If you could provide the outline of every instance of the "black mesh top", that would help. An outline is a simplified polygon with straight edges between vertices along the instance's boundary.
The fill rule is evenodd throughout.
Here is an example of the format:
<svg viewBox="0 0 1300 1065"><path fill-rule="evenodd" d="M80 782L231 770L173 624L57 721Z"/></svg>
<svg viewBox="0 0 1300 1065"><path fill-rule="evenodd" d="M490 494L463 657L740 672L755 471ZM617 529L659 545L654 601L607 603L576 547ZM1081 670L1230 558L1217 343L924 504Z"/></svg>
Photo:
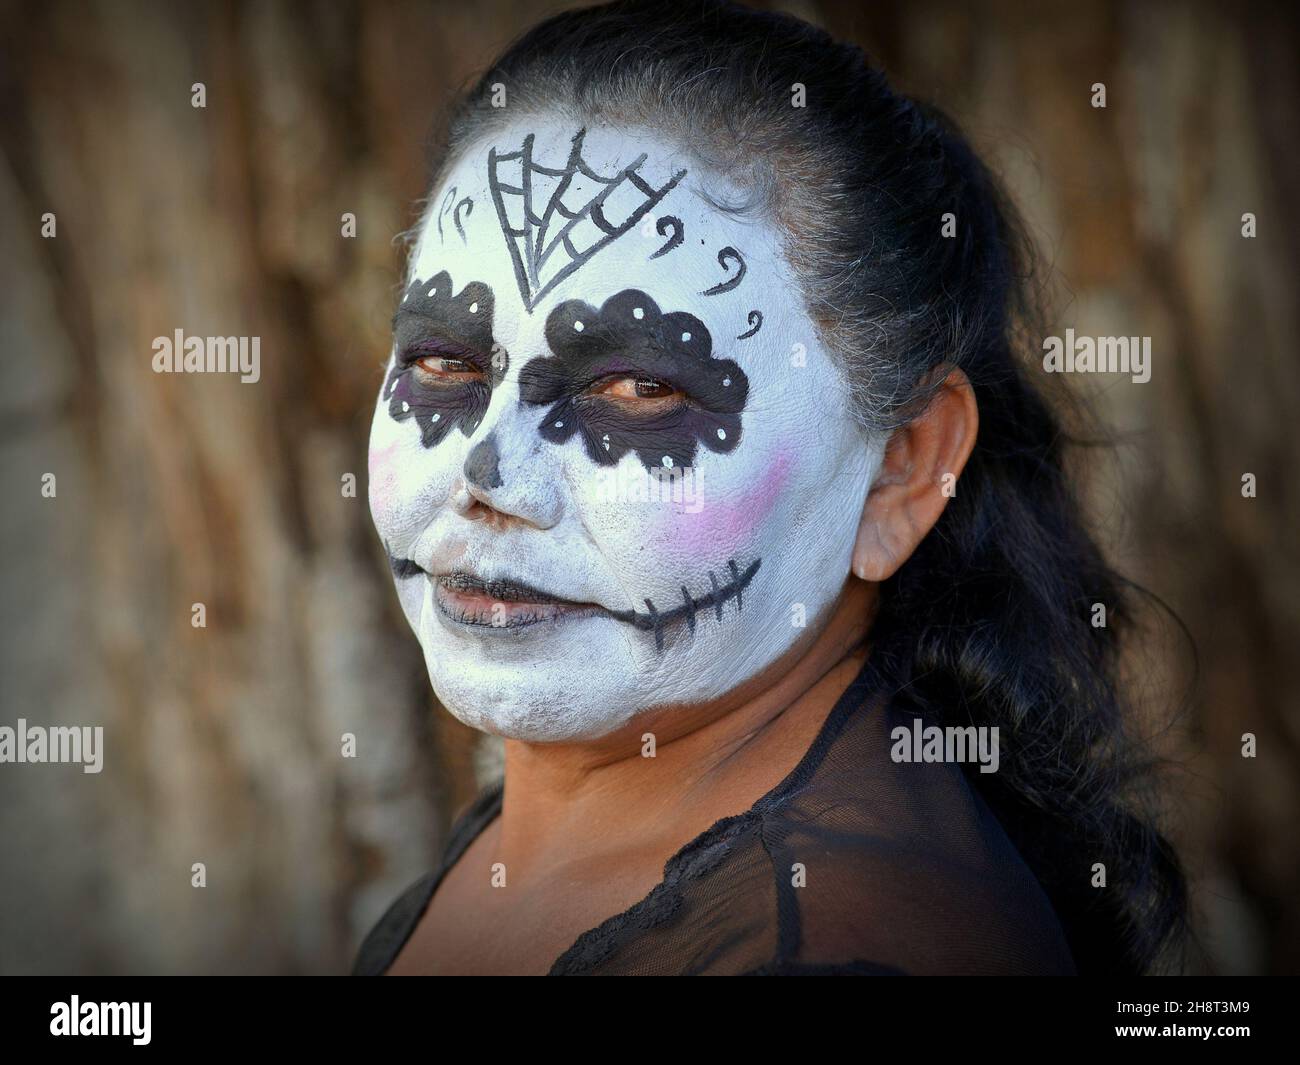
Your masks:
<svg viewBox="0 0 1300 1065"><path fill-rule="evenodd" d="M1040 885L959 766L949 763L899 763L890 758L892 728L912 721L909 714L893 710L869 661L836 703L804 756L784 780L742 813L722 818L678 851L665 865L663 880L639 902L581 935L551 966L550 975L607 974L1072 974L1076 971L1060 925ZM503 786L499 781L480 794L454 827L439 868L413 883L385 912L360 946L353 975L383 974L408 940L444 874L500 812Z"/></svg>

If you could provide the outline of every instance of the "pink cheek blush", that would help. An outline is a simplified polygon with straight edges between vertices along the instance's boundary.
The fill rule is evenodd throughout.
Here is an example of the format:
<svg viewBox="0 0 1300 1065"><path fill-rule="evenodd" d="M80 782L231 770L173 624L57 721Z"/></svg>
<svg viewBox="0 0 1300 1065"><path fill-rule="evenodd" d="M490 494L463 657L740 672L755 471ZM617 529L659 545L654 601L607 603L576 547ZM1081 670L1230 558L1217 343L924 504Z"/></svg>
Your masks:
<svg viewBox="0 0 1300 1065"><path fill-rule="evenodd" d="M395 442L383 448L369 451L368 465L370 482L369 489L369 496L372 513L377 522L381 522L391 514L397 501L397 480L394 468L394 455L399 444Z"/></svg>
<svg viewBox="0 0 1300 1065"><path fill-rule="evenodd" d="M694 488L694 495L688 494L682 503L673 503L671 526L664 529L664 538L701 558L731 553L752 539L754 529L764 523L772 513L788 481L791 465L790 451L782 447L766 466L759 478L738 495L719 499L716 486L712 487L706 474Z"/></svg>

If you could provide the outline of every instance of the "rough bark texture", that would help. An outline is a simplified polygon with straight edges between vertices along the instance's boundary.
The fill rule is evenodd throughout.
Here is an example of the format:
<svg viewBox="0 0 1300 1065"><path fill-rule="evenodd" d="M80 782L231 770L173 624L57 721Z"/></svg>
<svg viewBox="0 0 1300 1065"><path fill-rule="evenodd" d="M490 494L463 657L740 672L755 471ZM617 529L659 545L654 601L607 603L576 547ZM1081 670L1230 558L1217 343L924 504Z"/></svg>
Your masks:
<svg viewBox="0 0 1300 1065"><path fill-rule="evenodd" d="M103 724L108 748L102 775L67 766L0 766L0 971L318 972L342 970L363 932L396 891L433 862L449 817L492 769L493 751L434 705L417 646L400 615L366 511L365 444L401 262L393 237L412 223L425 178L424 146L438 106L504 43L551 8L547 3L54 4L0 12L0 222L5 236L0 374L3 724ZM1054 270L1054 331L1153 337L1151 383L1103 377L1098 402L1121 442L1099 461L1098 516L1120 564L1179 611L1200 646L1200 678L1175 735L1181 759L1176 828L1197 884L1199 950L1192 967L1230 972L1294 970L1299 962L1300 699L1287 656L1300 642L1300 486L1293 475L1300 397L1296 299L1300 120L1296 29L1270 6L1227 13L1181 5L986 4L966 12L940 4L806 5L787 6L878 55L902 87L950 109L1006 179ZM152 373L152 340L180 328L188 334L261 336L262 381ZM1186 685L1176 643L1156 640L1148 685L1162 698ZM1088 106L1094 82L1107 84L1108 107ZM1258 758L1241 757L1242 733L1257 734ZM357 214L356 239L340 236L342 213ZM1242 213L1257 215L1259 236L1242 238ZM207 887L191 888L192 863L206 863ZM342 734L355 733L358 757L341 757ZM205 83L207 108L190 106L193 83ZM41 237L43 213L56 214L57 236ZM1258 496L1242 498L1244 473L1257 475ZM193 603L206 605L206 629L191 626ZM41 496L43 474L57 475L55 498Z"/></svg>

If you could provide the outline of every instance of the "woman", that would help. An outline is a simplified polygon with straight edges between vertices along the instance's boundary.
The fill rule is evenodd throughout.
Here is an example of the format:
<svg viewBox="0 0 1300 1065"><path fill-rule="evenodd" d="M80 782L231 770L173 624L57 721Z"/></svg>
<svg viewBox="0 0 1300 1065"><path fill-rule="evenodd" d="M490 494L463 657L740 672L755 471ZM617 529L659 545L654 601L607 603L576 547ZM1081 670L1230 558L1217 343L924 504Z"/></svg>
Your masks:
<svg viewBox="0 0 1300 1065"><path fill-rule="evenodd" d="M1083 527L1063 464L1063 428L1039 394L1040 372L1017 361L1014 340L1025 320L1017 228L988 173L942 116L894 93L859 52L794 19L717 3L624 4L563 14L533 29L494 64L457 110L394 320L394 352L375 412L370 453L372 512L438 698L461 721L505 738L505 777L459 818L440 869L411 886L371 931L357 958L356 973L1136 973L1148 968L1183 919L1183 880L1167 842L1118 792L1140 771L1116 677L1122 589Z"/></svg>

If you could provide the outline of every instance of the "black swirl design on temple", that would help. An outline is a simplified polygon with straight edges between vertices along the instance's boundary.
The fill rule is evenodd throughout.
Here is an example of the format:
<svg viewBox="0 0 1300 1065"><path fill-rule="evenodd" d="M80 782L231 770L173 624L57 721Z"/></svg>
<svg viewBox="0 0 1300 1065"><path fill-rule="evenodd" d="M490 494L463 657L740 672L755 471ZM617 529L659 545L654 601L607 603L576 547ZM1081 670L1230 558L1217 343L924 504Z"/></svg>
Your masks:
<svg viewBox="0 0 1300 1065"><path fill-rule="evenodd" d="M462 219L462 214L467 218L472 214L474 205L473 198L466 196L456 200L457 188L453 185L448 191L439 210L437 217L437 226L440 242L444 241L443 219L450 212L456 229L463 243L467 242L466 236Z"/></svg>
<svg viewBox="0 0 1300 1065"><path fill-rule="evenodd" d="M449 273L443 271L426 280L414 279L405 291L393 320L396 357L387 377L382 396L388 403L389 415L399 422L414 418L421 430L422 446L434 447L455 427L469 437L485 415L492 390L503 379L508 364L505 352L494 344L492 326L494 299L492 289L482 282L471 282L456 294ZM438 356L463 361L482 373L480 379L425 383L415 375L414 364L421 358Z"/></svg>
<svg viewBox="0 0 1300 1065"><path fill-rule="evenodd" d="M520 397L526 403L549 406L538 430L545 440L559 444L579 435L588 456L599 465L615 465L631 449L647 469L692 466L700 445L720 454L734 450L741 437L741 419L748 393L747 377L735 361L713 357L710 332L698 318L686 312L662 313L656 302L641 290L629 289L614 295L599 308L575 299L558 304L548 316L544 335L554 357L539 357L526 364L520 374ZM643 376L667 382L689 398L671 409L654 414L639 413L587 392L596 381L617 376Z"/></svg>
<svg viewBox="0 0 1300 1065"><path fill-rule="evenodd" d="M682 602L666 610L658 609L651 599L646 599L646 612L630 611L611 612L614 617L640 630L654 632L657 650L663 651L665 628L680 620L685 620L689 632L693 635L702 612L706 618L710 609L719 623L723 620L723 605L734 598L738 614L743 607L743 592L759 569L761 559L757 559L742 571L733 559L728 561L722 584L711 569L708 574L711 590L695 597L684 584L681 588Z"/></svg>
<svg viewBox="0 0 1300 1065"><path fill-rule="evenodd" d="M735 289L742 281L747 271L747 266L741 253L733 247L728 246L719 251L717 258L719 264L724 270L728 269L728 263L734 263L737 267L736 275L703 291L700 295L709 296L719 295Z"/></svg>
<svg viewBox="0 0 1300 1065"><path fill-rule="evenodd" d="M681 245L684 240L684 225L680 218L669 215L657 219L655 228L659 235L668 237L666 243L648 257L652 260L658 258ZM668 236L671 229L672 235Z"/></svg>
<svg viewBox="0 0 1300 1065"><path fill-rule="evenodd" d="M647 156L643 153L612 176L598 175L581 156L586 130L581 128L572 139L568 159L562 167L546 167L533 159L534 134L528 134L519 150L501 154L494 146L488 153L489 185L526 309L530 314L546 294L621 235L631 229L667 195L687 172L680 169L665 183L655 188L638 173Z"/></svg>
<svg viewBox="0 0 1300 1065"><path fill-rule="evenodd" d="M738 335L736 339L741 340L751 338L758 332L762 325L763 321L763 316L761 311L755 309L750 311L747 318L747 322L751 327L749 330Z"/></svg>

